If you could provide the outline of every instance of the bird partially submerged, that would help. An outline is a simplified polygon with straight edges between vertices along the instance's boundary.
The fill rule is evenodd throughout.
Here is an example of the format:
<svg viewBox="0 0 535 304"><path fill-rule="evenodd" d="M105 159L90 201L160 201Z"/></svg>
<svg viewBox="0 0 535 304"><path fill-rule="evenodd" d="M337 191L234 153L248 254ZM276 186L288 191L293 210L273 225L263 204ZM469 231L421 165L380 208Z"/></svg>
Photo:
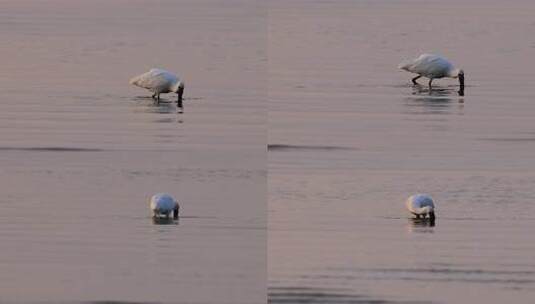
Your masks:
<svg viewBox="0 0 535 304"><path fill-rule="evenodd" d="M182 102L184 90L184 81L179 78L178 76L171 72L161 69L151 69L150 71L132 78L129 83L136 86L146 89L154 93L151 98L155 99L159 104L161 93L170 93L172 92L177 93L178 97L177 104L178 108L182 108Z"/></svg>
<svg viewBox="0 0 535 304"><path fill-rule="evenodd" d="M163 217L168 219L172 212L174 219L178 219L179 211L179 205L177 201L170 195L165 193L159 193L152 196L150 200L150 208L153 214L153 218L159 218Z"/></svg>
<svg viewBox="0 0 535 304"><path fill-rule="evenodd" d="M435 207L433 199L429 195L423 194L417 194L409 197L406 202L406 206L409 212L413 214L418 219L422 218L423 219L427 217L429 220L434 221L435 219Z"/></svg>
<svg viewBox="0 0 535 304"><path fill-rule="evenodd" d="M458 78L460 87L459 92L460 95L464 95L464 81L465 75L463 70L456 67L445 58L437 55L429 54L423 54L413 60L408 60L401 63L398 67L399 68L406 71L419 74L411 80L415 85L419 84L415 81L421 77L429 78L429 88L431 89L433 79L447 77L454 78Z"/></svg>

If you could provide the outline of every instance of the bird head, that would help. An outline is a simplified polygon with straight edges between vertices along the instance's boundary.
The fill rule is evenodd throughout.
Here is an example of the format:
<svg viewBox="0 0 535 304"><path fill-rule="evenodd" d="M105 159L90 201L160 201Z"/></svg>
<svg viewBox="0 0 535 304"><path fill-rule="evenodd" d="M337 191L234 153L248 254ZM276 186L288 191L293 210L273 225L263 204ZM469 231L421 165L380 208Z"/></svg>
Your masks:
<svg viewBox="0 0 535 304"><path fill-rule="evenodd" d="M184 89L185 85L183 81L180 81L177 86L175 90L173 91L178 94L178 96L179 100L182 100L183 92L184 94Z"/></svg>
<svg viewBox="0 0 535 304"><path fill-rule="evenodd" d="M176 93L177 93L182 89L183 91L185 84L183 81L179 81L179 82L175 84L172 88L172 91Z"/></svg>
<svg viewBox="0 0 535 304"><path fill-rule="evenodd" d="M179 213L179 206L178 202L175 201L175 206L173 210L173 217L174 219L178 219Z"/></svg>

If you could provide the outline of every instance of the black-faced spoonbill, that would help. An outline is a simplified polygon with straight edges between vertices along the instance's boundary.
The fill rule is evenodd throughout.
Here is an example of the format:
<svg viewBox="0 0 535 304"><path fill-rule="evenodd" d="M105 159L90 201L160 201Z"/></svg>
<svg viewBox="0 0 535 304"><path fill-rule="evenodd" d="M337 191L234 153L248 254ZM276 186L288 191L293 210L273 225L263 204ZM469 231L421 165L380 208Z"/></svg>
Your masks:
<svg viewBox="0 0 535 304"><path fill-rule="evenodd" d="M426 218L427 215L430 221L435 221L435 215L434 210L435 208L433 200L429 195L423 194L417 194L409 197L406 202L406 206L409 212L416 216L417 219L422 218Z"/></svg>
<svg viewBox="0 0 535 304"><path fill-rule="evenodd" d="M459 79L460 88L459 92L460 94L464 93L464 71L461 69L455 68L453 64L449 62L446 58L437 55L427 54L423 54L415 59L402 62L398 67L409 72L419 74L411 80L415 85L419 84L415 81L421 77L429 78L429 88L431 88L433 79L447 77Z"/></svg>
<svg viewBox="0 0 535 304"><path fill-rule="evenodd" d="M179 205L177 201L170 195L165 193L160 193L152 196L150 200L150 208L153 213L153 218L158 218L163 217L168 218L172 211L174 219L178 219L179 209Z"/></svg>
<svg viewBox="0 0 535 304"><path fill-rule="evenodd" d="M182 99L184 91L184 82L176 75L168 71L160 69L151 69L150 71L132 78L129 83L136 86L146 89L154 93L151 98L155 99L159 104L161 93L168 93L173 92L178 94L177 106L182 109Z"/></svg>

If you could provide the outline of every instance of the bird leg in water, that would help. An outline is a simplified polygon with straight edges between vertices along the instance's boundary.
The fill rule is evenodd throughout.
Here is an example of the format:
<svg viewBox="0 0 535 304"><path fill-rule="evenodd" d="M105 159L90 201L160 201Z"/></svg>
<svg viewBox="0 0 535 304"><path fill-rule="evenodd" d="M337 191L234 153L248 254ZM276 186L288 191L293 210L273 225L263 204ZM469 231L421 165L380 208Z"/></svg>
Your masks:
<svg viewBox="0 0 535 304"><path fill-rule="evenodd" d="M152 97L157 103L158 105L160 101L160 94L158 93L154 93L152 96Z"/></svg>
<svg viewBox="0 0 535 304"><path fill-rule="evenodd" d="M433 78L432 80L432 77L429 81L429 87L431 90L432 84Z"/></svg>
<svg viewBox="0 0 535 304"><path fill-rule="evenodd" d="M413 84L417 85L419 84L415 81L418 79L423 76L419 75L418 76L412 79Z"/></svg>

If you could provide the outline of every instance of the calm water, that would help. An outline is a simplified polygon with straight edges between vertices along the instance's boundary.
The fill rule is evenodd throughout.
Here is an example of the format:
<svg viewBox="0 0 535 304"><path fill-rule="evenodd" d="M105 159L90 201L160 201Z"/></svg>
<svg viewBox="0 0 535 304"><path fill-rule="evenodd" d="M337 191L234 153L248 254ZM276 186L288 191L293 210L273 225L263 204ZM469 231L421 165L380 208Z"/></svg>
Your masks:
<svg viewBox="0 0 535 304"><path fill-rule="evenodd" d="M0 82L0 303L220 303L265 303L267 252L270 303L529 303L535 296L535 205L535 129L532 118L535 108L533 88L535 40L534 4L529 1L268 1L103 1L0 1L0 52L3 58ZM410 74L396 70L398 62L425 52L441 53L466 70L466 97L456 95L456 80L437 80L433 91L409 85ZM155 107L145 91L128 85L128 78L156 66L179 72L186 80L185 113L180 115L172 102ZM171 225L154 225L147 208L149 196L162 190L174 194L181 202L181 220ZM402 201L415 192L432 193L438 204L436 227L410 222ZM266 249L266 196L269 196L269 249ZM266 138L269 145L269 193L266 188Z"/></svg>
<svg viewBox="0 0 535 304"><path fill-rule="evenodd" d="M108 301L146 303L265 303L266 267L266 133L265 77L266 9L254 1L103 1L0 1L0 52L2 59L0 78L0 245L0 303L104 303ZM159 67L179 72L186 79L185 114L178 114L174 104L153 105L148 92L129 85L128 79L153 67ZM148 197L159 191L169 192L180 200L182 217L174 225L154 225L148 209Z"/></svg>
<svg viewBox="0 0 535 304"><path fill-rule="evenodd" d="M534 3L528 1L270 1L269 94L269 233L268 246L269 300L274 303L531 303L535 297L535 178L534 69L535 37ZM401 60L424 52L442 53L465 70L467 85L464 99L456 94L457 80L437 80L435 91L409 86L411 75L396 68ZM418 192L431 193L438 205L436 227L411 222L403 204L408 196Z"/></svg>

